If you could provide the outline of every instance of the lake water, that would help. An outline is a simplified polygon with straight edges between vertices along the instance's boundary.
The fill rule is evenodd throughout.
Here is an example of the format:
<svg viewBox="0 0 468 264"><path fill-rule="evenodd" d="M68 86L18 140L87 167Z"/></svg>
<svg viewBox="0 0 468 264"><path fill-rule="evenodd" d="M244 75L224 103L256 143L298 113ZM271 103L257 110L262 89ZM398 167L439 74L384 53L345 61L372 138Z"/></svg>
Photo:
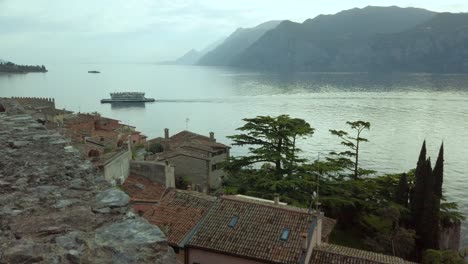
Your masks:
<svg viewBox="0 0 468 264"><path fill-rule="evenodd" d="M371 130L364 135L371 141L362 146L361 159L363 167L376 170L382 173L403 172L415 167L422 141L427 139L428 153L434 161L441 142L445 145L445 168L444 189L448 198L459 203L461 211L468 215L468 104L468 75L386 74L379 75L365 74L345 74L302 73L291 75L266 74L222 68L179 66L163 66L144 64L69 65L48 65L49 73L40 73L0 75L0 97L23 96L55 97L57 107L82 112L97 112L135 126L150 137L162 136L164 127L170 128L171 134L187 128L192 131L207 135L212 130L219 141L229 143L225 137L236 133L235 129L243 124L242 118L264 115L288 114L308 121L316 130L314 136L300 142L305 156L312 160L340 147L338 139L331 136L328 129L345 129L345 121L364 120L371 122ZM145 91L148 97L155 97L159 102L124 107L100 103L100 99L109 97L109 91ZM468 247L468 221L463 224L463 245ZM233 148L233 155L246 153L244 149ZM87 70L99 70L102 74L88 74Z"/></svg>

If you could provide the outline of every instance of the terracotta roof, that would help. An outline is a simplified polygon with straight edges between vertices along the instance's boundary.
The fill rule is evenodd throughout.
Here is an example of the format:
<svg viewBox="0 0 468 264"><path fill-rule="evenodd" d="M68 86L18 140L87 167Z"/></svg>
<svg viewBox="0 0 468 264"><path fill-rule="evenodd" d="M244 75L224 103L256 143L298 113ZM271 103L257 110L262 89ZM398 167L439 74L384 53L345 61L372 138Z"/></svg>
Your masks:
<svg viewBox="0 0 468 264"><path fill-rule="evenodd" d="M149 179L140 176L130 175L126 180L122 186L123 190L129 195L131 200L135 202L157 202L160 200L166 189L166 187L160 184L154 182Z"/></svg>
<svg viewBox="0 0 468 264"><path fill-rule="evenodd" d="M161 200L157 205L153 205L152 210L147 210L144 216L150 223L156 225L161 228L166 235L170 244L175 245L183 246L184 239L202 218L212 205L216 198L212 196L205 195L194 191L186 191L171 189Z"/></svg>
<svg viewBox="0 0 468 264"><path fill-rule="evenodd" d="M288 206L280 206L274 205L242 199L222 197L214 204L188 244L188 246L241 257L276 263L299 263L302 256L303 234L308 232L315 221L316 216L312 215L301 209ZM289 229L289 236L286 241L280 239L284 229ZM232 227L229 226L234 217L237 217L237 223Z"/></svg>
<svg viewBox="0 0 468 264"><path fill-rule="evenodd" d="M174 157L179 156L181 155L195 158L205 160L210 160L210 158L206 155L199 152L194 151L190 151L181 149L177 149L177 150L170 151L159 153L157 153L153 155L155 160L159 160L161 161Z"/></svg>
<svg viewBox="0 0 468 264"><path fill-rule="evenodd" d="M112 147L117 146L117 143L115 139L107 137L99 136L95 136L97 137L90 137L86 138L86 142L104 147Z"/></svg>
<svg viewBox="0 0 468 264"><path fill-rule="evenodd" d="M386 255L378 253L362 250L331 244L322 244L314 248L309 264L337 264L341 263L348 264L392 264L400 264L413 263L404 260L398 257Z"/></svg>
<svg viewBox="0 0 468 264"><path fill-rule="evenodd" d="M210 139L209 137L198 134L185 130L174 135L169 138L170 140L171 147L187 146L190 145L199 146L201 145L206 147L210 147L211 149L216 148L229 148L229 146L217 142Z"/></svg>
<svg viewBox="0 0 468 264"><path fill-rule="evenodd" d="M81 123L94 122L96 121L98 117L94 115L88 114L83 114L79 113L72 116L70 116L64 119L65 123L68 124L72 124L70 125Z"/></svg>

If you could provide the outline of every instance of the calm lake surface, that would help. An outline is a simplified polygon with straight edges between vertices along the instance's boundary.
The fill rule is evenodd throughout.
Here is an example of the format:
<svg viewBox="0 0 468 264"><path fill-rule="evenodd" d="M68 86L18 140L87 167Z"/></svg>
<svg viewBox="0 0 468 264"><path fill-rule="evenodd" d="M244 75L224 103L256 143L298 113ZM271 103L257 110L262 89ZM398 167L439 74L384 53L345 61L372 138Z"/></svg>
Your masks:
<svg viewBox="0 0 468 264"><path fill-rule="evenodd" d="M438 149L443 140L445 147L445 171L444 186L446 196L452 201L458 202L463 212L468 216L468 96L468 75L388 74L345 74L302 73L291 75L266 74L222 68L179 66L162 66L145 64L103 65L47 65L49 73L0 75L0 97L21 96L54 97L58 108L84 112L97 112L135 126L150 137L162 136L164 127L170 128L171 135L187 127L192 131L207 135L212 130L218 140L227 143L226 136L234 134L236 128L242 125L242 118L260 115L272 115L287 114L307 120L316 130L314 136L300 142L305 156L312 160L340 148L338 139L331 136L328 129L344 129L346 121L365 120L371 122L371 130L364 135L371 141L362 146L361 159L363 167L376 170L380 173L403 172L415 167L422 141L427 139L428 153L435 162ZM157 98L158 102L128 107L100 104L100 99L109 98L109 91L144 91L147 96ZM462 235L463 245L468 247L468 222L464 222ZM245 154L245 149L233 148L232 155ZM102 74L88 74L87 70L99 70Z"/></svg>

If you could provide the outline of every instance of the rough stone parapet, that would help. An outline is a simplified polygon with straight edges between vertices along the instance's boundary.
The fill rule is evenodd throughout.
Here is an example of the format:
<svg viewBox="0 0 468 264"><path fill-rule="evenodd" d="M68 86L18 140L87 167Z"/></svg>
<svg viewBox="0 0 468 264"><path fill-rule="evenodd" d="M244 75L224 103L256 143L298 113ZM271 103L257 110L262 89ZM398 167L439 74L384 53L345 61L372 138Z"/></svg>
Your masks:
<svg viewBox="0 0 468 264"><path fill-rule="evenodd" d="M167 244L166 238L159 228L151 225L131 212L128 206L128 196L118 189L112 187L92 165L81 158L79 152L69 145L69 141L54 131L49 131L34 121L30 116L21 114L21 110L13 101L0 99L7 111L0 114L0 263L175 263L175 254Z"/></svg>

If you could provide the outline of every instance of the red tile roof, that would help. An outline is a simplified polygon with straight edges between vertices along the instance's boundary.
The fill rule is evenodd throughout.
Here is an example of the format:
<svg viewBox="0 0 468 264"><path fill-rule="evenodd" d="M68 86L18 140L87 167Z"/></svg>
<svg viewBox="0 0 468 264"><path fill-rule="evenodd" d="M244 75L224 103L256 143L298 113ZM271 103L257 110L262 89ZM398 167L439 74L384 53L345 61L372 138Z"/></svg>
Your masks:
<svg viewBox="0 0 468 264"><path fill-rule="evenodd" d="M212 196L205 195L194 191L185 191L173 189L170 189L157 205L153 205L151 210L147 210L143 217L144 217L152 224L156 225L161 228L166 235L170 244L183 246L183 241L191 230L195 227L212 205L216 198Z"/></svg>
<svg viewBox="0 0 468 264"><path fill-rule="evenodd" d="M217 142L210 139L209 137L198 134L185 130L184 130L170 137L170 141L171 147L177 147L188 146L192 145L195 147L202 147L206 148L209 147L209 149L216 148L229 148L229 146Z"/></svg>
<svg viewBox="0 0 468 264"><path fill-rule="evenodd" d="M154 182L149 179L140 176L130 175L126 180L122 186L123 190L130 196L131 201L140 202L157 202L160 200L166 189L166 187L160 184Z"/></svg>
<svg viewBox="0 0 468 264"><path fill-rule="evenodd" d="M404 260L398 257L386 255L368 251L345 247L337 245L331 244L322 244L314 248L311 259L309 263L312 264L338 264L336 263L355 264L400 264L413 263Z"/></svg>
<svg viewBox="0 0 468 264"><path fill-rule="evenodd" d="M299 263L302 256L303 234L309 231L316 217L305 210L289 206L281 206L263 203L239 198L223 197L214 204L188 244L189 247L199 248L232 255L264 261L278 263ZM289 236L286 241L281 241L280 236L285 228L290 230ZM230 222L235 215L238 219L237 224L233 227L229 227Z"/></svg>

